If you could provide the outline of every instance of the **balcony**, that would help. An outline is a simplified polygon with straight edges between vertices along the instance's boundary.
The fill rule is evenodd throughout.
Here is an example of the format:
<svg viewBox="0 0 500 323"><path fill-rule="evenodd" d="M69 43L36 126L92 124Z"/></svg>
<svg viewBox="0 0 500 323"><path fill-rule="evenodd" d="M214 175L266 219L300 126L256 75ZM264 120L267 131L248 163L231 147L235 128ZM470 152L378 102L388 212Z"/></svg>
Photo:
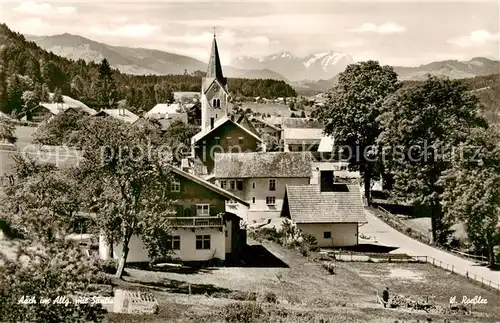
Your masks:
<svg viewBox="0 0 500 323"><path fill-rule="evenodd" d="M216 228L224 226L223 219L221 215L215 216L207 216L185 217L169 217L168 219L171 223L172 227L177 228Z"/></svg>

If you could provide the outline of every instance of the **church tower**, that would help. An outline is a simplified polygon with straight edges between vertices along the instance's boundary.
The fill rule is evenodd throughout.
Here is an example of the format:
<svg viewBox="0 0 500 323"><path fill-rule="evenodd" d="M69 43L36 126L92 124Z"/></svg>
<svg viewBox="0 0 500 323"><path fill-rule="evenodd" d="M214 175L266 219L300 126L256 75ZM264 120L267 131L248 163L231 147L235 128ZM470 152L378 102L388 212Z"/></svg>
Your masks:
<svg viewBox="0 0 500 323"><path fill-rule="evenodd" d="M214 128L215 123L220 119L228 115L228 97L229 93L227 85L227 79L223 76L221 64L217 45L215 31L212 45L211 52L206 76L202 79L201 96L201 111L202 117L201 132L204 133L209 131Z"/></svg>

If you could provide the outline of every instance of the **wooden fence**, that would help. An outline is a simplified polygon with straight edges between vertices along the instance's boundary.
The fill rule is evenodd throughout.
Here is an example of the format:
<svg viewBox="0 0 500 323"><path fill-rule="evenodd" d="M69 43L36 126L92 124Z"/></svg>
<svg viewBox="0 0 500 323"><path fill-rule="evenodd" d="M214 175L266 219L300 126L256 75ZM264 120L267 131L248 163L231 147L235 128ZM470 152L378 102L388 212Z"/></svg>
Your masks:
<svg viewBox="0 0 500 323"><path fill-rule="evenodd" d="M487 286L493 289L498 292L500 292L500 283L491 281L484 278L468 272L469 271L460 270L452 265L446 263L433 257L429 256L414 256L412 257L418 261L424 262L424 261L433 265L454 273L461 275L467 278L475 281L481 284L481 286Z"/></svg>

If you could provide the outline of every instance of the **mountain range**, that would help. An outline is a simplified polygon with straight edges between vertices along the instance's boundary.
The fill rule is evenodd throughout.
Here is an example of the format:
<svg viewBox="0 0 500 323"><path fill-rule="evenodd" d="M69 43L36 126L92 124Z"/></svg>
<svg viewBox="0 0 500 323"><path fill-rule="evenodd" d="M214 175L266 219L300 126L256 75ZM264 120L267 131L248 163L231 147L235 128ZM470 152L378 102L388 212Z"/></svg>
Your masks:
<svg viewBox="0 0 500 323"><path fill-rule="evenodd" d="M190 73L197 71L205 71L206 63L187 56L149 49L114 46L94 41L81 36L68 34L50 36L35 36L25 35L26 39L34 42L41 47L58 55L75 60L82 59L86 61L99 61L106 58L112 66L125 73L132 74L182 74L186 71ZM230 65L223 68L226 76L236 78L268 78L287 81L298 89L308 89L316 91L331 88L336 82L338 73L342 72L346 66L354 62L353 58L348 54L331 51L316 53L303 57L298 57L287 51L260 58L245 56L239 57L232 61ZM500 62L481 57L477 57L467 61L450 60L434 62L416 67L393 67L401 80L422 80L429 74L449 77L454 79L472 77L500 73Z"/></svg>

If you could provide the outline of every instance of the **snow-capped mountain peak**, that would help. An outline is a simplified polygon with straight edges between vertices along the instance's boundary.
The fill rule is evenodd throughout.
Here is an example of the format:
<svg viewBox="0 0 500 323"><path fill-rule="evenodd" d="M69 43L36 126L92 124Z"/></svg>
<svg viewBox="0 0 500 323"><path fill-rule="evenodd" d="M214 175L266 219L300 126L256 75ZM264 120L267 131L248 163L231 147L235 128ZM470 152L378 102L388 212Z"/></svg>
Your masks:
<svg viewBox="0 0 500 323"><path fill-rule="evenodd" d="M286 51L275 53L258 59L254 59L247 57L234 60L235 67L248 69L253 68L263 68L275 71L284 75L291 80L299 80L308 79L313 80L328 79L343 71L347 65L353 62L352 58L349 55L329 50L331 51L323 51L311 54L304 57L296 56L290 52Z"/></svg>

